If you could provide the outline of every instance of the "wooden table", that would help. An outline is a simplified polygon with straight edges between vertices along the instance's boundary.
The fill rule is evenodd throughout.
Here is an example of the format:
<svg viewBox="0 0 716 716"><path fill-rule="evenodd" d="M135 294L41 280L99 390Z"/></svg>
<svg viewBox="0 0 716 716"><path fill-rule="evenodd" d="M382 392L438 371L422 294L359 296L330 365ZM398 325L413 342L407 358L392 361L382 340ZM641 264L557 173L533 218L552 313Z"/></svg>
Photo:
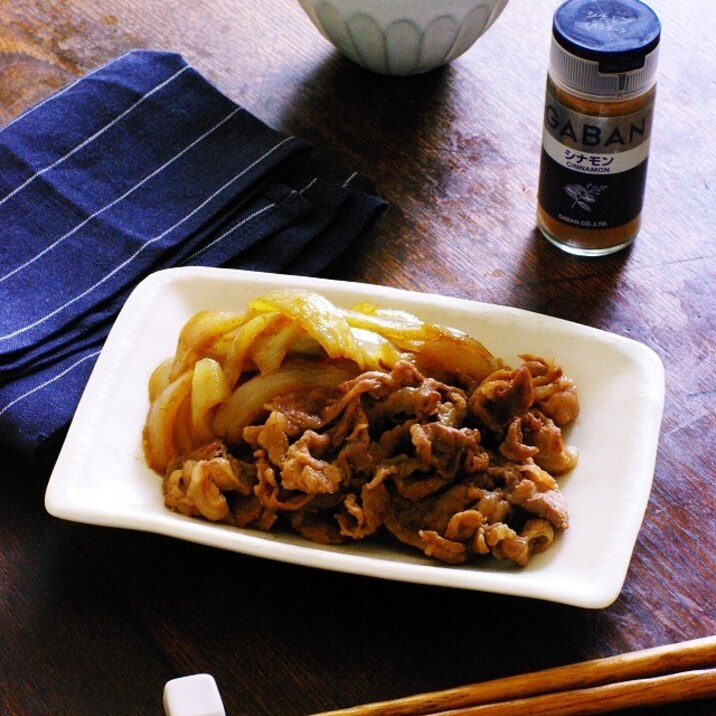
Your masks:
<svg viewBox="0 0 716 716"><path fill-rule="evenodd" d="M490 32L453 65L423 76L401 79L370 75L337 54L308 21L295 0L246 1L8 0L0 3L0 118L3 122L75 78L133 47L172 49L181 53L224 91L270 125L312 142L320 153L337 158L373 178L391 206L347 260L333 267L327 275L520 307L591 325L642 341L657 351L666 367L666 403L651 497L621 597L608 609L588 610L526 599L400 583L290 566L141 533L69 523L48 516L42 505L48 470L5 455L0 506L0 712L13 714L160 714L165 681L204 670L216 676L229 715L296 715L453 686L716 633L716 434L714 376L716 372L716 140L714 136L716 56L711 45L716 5L708 0L652 0L663 24L656 123L642 232L631 249L603 259L578 259L559 252L536 233L534 215L544 86L553 2L512 1ZM714 701L664 709L663 713L713 714Z"/></svg>

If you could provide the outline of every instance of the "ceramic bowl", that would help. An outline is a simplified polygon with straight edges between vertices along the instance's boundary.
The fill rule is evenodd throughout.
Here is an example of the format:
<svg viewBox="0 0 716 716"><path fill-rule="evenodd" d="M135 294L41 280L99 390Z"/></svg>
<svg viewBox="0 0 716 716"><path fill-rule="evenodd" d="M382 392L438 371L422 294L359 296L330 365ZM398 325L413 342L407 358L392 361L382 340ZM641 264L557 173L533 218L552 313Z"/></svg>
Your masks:
<svg viewBox="0 0 716 716"><path fill-rule="evenodd" d="M409 75L422 73L448 63L462 54L494 23L509 0L297 0L316 27L339 51L361 66L377 73L389 75Z"/></svg>

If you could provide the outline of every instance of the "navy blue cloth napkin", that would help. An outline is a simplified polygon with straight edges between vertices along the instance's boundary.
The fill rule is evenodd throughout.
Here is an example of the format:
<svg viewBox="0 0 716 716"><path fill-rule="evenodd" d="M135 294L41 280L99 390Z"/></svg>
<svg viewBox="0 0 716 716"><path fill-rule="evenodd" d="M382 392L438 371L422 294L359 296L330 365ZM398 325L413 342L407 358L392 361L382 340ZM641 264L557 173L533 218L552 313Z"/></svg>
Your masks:
<svg viewBox="0 0 716 716"><path fill-rule="evenodd" d="M217 90L177 54L134 50L59 91L0 129L0 442L22 453L33 455L67 427L112 321L135 285L150 272L178 265L219 266L309 275L322 271L370 226L386 205L368 178L317 159L307 143L272 129Z"/></svg>

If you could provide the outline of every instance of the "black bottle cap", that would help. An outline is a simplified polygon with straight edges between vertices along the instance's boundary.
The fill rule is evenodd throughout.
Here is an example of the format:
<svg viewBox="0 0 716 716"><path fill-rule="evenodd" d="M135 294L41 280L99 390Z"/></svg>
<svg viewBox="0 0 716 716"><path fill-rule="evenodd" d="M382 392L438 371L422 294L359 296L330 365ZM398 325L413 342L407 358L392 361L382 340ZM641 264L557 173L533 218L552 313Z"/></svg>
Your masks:
<svg viewBox="0 0 716 716"><path fill-rule="evenodd" d="M618 73L627 72L643 67L645 58L659 45L661 27L659 19L652 9L639 0L568 0L556 10L553 23L553 37L566 51L579 58L598 62L600 73Z"/></svg>

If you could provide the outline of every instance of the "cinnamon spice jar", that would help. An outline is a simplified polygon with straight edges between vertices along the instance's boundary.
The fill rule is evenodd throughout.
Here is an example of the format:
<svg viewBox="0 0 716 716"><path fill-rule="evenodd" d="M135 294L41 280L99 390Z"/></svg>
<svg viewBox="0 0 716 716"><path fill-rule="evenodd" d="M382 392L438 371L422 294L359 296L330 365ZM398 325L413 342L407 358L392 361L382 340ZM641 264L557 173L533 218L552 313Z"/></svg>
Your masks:
<svg viewBox="0 0 716 716"><path fill-rule="evenodd" d="M661 23L653 10L639 0L566 0L554 14L546 98L538 194L537 225L547 239L566 252L587 257L609 254L629 246L640 229L654 107L656 70Z"/></svg>

